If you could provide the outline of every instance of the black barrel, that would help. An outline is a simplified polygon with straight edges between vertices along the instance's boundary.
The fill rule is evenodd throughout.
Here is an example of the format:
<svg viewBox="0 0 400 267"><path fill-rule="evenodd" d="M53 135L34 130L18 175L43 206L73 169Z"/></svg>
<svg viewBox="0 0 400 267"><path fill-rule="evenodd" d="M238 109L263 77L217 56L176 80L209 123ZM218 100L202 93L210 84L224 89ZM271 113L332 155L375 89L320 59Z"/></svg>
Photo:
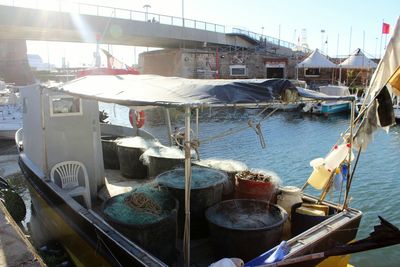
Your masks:
<svg viewBox="0 0 400 267"><path fill-rule="evenodd" d="M140 158L144 151L150 147L155 145L153 141L146 140L141 137L136 137L131 137L127 138L119 139L118 144L118 154L121 174L126 177L134 179L143 179L147 178L148 167L144 165Z"/></svg>
<svg viewBox="0 0 400 267"><path fill-rule="evenodd" d="M221 202L206 210L206 217L209 223L211 240L214 248L215 256L219 258L230 257L235 257L240 258L246 262L279 244L282 238L283 225L287 218L287 214L283 209L278 206L265 201L250 199L234 199Z"/></svg>
<svg viewBox="0 0 400 267"><path fill-rule="evenodd" d="M148 166L148 176L153 178L162 173L166 171L171 170L175 168L184 166L184 156L183 152L176 148L164 147L153 147L145 152L145 156Z"/></svg>
<svg viewBox="0 0 400 267"><path fill-rule="evenodd" d="M103 213L106 219L112 226L125 235L125 236L170 265L175 261L177 253L176 248L176 227L178 203L168 192L163 192L146 186L135 189L128 193L122 194L109 199L103 204ZM132 206L129 201L131 201L130 197L139 193L144 194L160 207L160 214L155 214L148 211L149 210L138 209Z"/></svg>
<svg viewBox="0 0 400 267"><path fill-rule="evenodd" d="M190 200L191 221L190 219L191 229L191 238L196 239L207 237L208 233L208 228L207 221L204 214L207 208L221 201L222 196L223 184L227 179L227 175L221 171L208 168L192 167L192 176ZM160 186L171 193L179 202L180 208L178 214L178 237L182 238L183 234L185 218L185 192L184 188L185 182L185 171L182 167L177 169L168 171L157 176L156 180Z"/></svg>
<svg viewBox="0 0 400 267"><path fill-rule="evenodd" d="M101 138L103 155L104 167L104 168L109 169L119 169L120 167L118 156L117 141L118 137L120 136L102 136Z"/></svg>
<svg viewBox="0 0 400 267"><path fill-rule="evenodd" d="M198 161L193 161L193 165L197 166L206 167L219 170L225 172L228 176L228 180L224 183L222 199L225 200L234 198L235 194L236 174L239 172L247 170L247 166L243 163L238 161L233 160L221 159L215 159L206 159Z"/></svg>

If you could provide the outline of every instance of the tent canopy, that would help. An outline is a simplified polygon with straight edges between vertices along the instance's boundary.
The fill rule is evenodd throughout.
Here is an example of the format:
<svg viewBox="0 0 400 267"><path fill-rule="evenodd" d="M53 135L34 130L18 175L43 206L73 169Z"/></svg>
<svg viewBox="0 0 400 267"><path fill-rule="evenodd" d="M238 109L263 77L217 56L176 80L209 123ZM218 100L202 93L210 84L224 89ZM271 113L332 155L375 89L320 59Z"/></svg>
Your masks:
<svg viewBox="0 0 400 267"><path fill-rule="evenodd" d="M297 64L298 69L299 68L337 68L337 65L332 62L323 55L317 49L312 53L305 59L301 62Z"/></svg>
<svg viewBox="0 0 400 267"><path fill-rule="evenodd" d="M375 69L378 65L373 61L365 56L365 54L358 48L344 61L339 65L341 67L345 69Z"/></svg>

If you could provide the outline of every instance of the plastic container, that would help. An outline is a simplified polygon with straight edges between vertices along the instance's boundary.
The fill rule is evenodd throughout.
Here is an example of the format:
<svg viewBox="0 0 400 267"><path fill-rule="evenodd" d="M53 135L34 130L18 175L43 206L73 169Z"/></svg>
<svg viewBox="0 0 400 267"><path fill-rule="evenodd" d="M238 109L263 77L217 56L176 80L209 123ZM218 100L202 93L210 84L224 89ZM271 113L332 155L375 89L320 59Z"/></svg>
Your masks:
<svg viewBox="0 0 400 267"><path fill-rule="evenodd" d="M302 203L302 194L301 189L293 186L286 186L279 189L281 190L280 194L278 194L277 199L277 204L284 209L288 214L290 219L290 215L293 204Z"/></svg>
<svg viewBox="0 0 400 267"><path fill-rule="evenodd" d="M177 218L178 202L166 192L162 192L150 189L137 188L130 192L113 197L104 202L102 209L106 221L128 238L144 248L170 265L175 261L177 253L176 248L176 224ZM133 208L126 203L126 198L136 192L143 192L147 195L154 201L161 206L161 213L157 215Z"/></svg>
<svg viewBox="0 0 400 267"><path fill-rule="evenodd" d="M329 180L332 174L331 171L327 170L324 165L321 165L314 168L313 167L313 171L307 181L308 185L309 184L316 189L319 190L323 189Z"/></svg>
<svg viewBox="0 0 400 267"><path fill-rule="evenodd" d="M120 137L118 136L102 136L101 138L103 155L104 167L106 169L118 169L120 168L118 154L117 142L115 141Z"/></svg>
<svg viewBox="0 0 400 267"><path fill-rule="evenodd" d="M295 211L302 205L302 203L298 203L294 205L293 204L291 215L291 231L293 236L295 236L301 233L322 222L330 217L334 215L334 209L331 207L328 208L328 215L323 216L319 216L316 214L323 214L319 212L322 211L317 209L316 208L316 212L312 214L310 213L306 214L302 214ZM303 210L299 212L301 212L306 213L308 208Z"/></svg>
<svg viewBox="0 0 400 267"><path fill-rule="evenodd" d="M147 174L148 170L146 165L144 165L140 159L140 157L143 153L146 150L150 147L155 145L153 141L149 141L137 136L138 137L131 137L127 138L119 139L117 147L118 147L118 154L121 174L126 177L134 179L143 179L147 178Z"/></svg>
<svg viewBox="0 0 400 267"><path fill-rule="evenodd" d="M210 235L216 258L225 258L236 257L241 259L246 262L258 256L262 253L277 245L281 241L283 225L287 218L287 213L277 205L271 204L265 201L245 199L235 199L223 201L206 210L206 215L210 228Z"/></svg>
<svg viewBox="0 0 400 267"><path fill-rule="evenodd" d="M265 200L276 204L276 184L273 182L256 181L254 180L243 179L237 176L241 173L236 174L236 198L242 199L254 199Z"/></svg>
<svg viewBox="0 0 400 267"><path fill-rule="evenodd" d="M233 199L235 196L235 188L236 180L235 175L239 172L247 170L249 168L242 162L237 161L233 160L219 159L210 158L212 159L207 159L193 162L193 164L197 166L206 167L219 170L225 172L228 176L228 180L224 183L223 188L223 192L222 199L224 200Z"/></svg>
<svg viewBox="0 0 400 267"><path fill-rule="evenodd" d="M222 196L223 184L227 179L227 175L223 172L214 169L197 167L192 167L192 176L190 200L191 216L190 220L191 226L191 237L194 239L205 238L208 234L208 228L204 213L206 209L221 201ZM172 194L179 202L180 208L178 214L178 235L181 239L183 235L185 216L185 211L184 168L179 168L165 172L157 176L156 180L161 187Z"/></svg>
<svg viewBox="0 0 400 267"><path fill-rule="evenodd" d="M292 206L298 203L302 203L302 194L301 189L293 186L287 186L280 188L280 192L277 196L277 204L281 207L286 211L288 215L288 219L285 223L283 229L283 236L285 240L287 240L291 238L291 212Z"/></svg>
<svg viewBox="0 0 400 267"><path fill-rule="evenodd" d="M178 167L182 167L184 164L184 158L171 158L167 157L149 156L149 162L148 173L149 177L155 177L160 174L164 172Z"/></svg>
<svg viewBox="0 0 400 267"><path fill-rule="evenodd" d="M342 145L335 146L331 152L326 156L325 161L325 166L328 170L332 171L338 167L339 167L342 162L348 157L349 153L350 145L348 144L340 144Z"/></svg>
<svg viewBox="0 0 400 267"><path fill-rule="evenodd" d="M176 148L162 146L152 147L145 151L141 159L148 167L148 176L153 178L160 174L164 172L175 168L184 166L184 152Z"/></svg>

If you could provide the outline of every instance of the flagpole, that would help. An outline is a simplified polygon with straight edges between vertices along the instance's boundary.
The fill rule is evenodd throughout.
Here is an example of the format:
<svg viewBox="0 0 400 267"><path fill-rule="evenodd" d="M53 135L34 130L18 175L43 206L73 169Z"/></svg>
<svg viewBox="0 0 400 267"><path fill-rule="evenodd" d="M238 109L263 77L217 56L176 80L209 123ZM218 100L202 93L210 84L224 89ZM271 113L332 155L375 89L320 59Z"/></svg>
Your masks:
<svg viewBox="0 0 400 267"><path fill-rule="evenodd" d="M382 52L382 42L383 32L381 29L381 33L380 46L379 57L381 60ZM382 26L384 22L384 21L383 19L382 22Z"/></svg>
<svg viewBox="0 0 400 267"><path fill-rule="evenodd" d="M341 59L340 61L338 53L339 49L338 51L339 47L339 42L340 36L338 32L337 41L336 57L338 60L339 71L338 80L338 85L341 85Z"/></svg>
<svg viewBox="0 0 400 267"><path fill-rule="evenodd" d="M349 48L349 54L348 52L349 56L351 52L351 48L352 34L352 27L350 27L350 33Z"/></svg>
<svg viewBox="0 0 400 267"><path fill-rule="evenodd" d="M363 30L363 50L362 48L364 54L365 52L365 30ZM362 65L364 68L364 62L365 64L364 60L364 56L362 59Z"/></svg>
<svg viewBox="0 0 400 267"><path fill-rule="evenodd" d="M385 35L385 43L384 50L386 50L387 42L387 37L388 33L386 34Z"/></svg>

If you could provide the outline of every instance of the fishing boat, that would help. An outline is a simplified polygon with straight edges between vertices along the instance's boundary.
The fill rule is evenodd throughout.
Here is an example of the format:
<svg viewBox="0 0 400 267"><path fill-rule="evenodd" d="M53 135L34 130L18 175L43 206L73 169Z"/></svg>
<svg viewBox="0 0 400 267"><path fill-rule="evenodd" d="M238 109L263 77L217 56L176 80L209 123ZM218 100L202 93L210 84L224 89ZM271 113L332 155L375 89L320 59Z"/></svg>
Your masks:
<svg viewBox="0 0 400 267"><path fill-rule="evenodd" d="M139 71L136 69L127 65L116 58L107 51L103 49L100 50L105 54L105 55L107 59L107 67L105 68L97 66L93 68L85 69L77 72L77 78L89 75L115 75L132 74L134 75L139 74ZM99 66L100 64L100 59L97 59L98 63ZM96 52L95 55L98 55L98 52Z"/></svg>
<svg viewBox="0 0 400 267"><path fill-rule="evenodd" d="M322 114L326 116L330 114L340 113L345 112L349 112L351 108L351 104L350 101L336 100L326 101L315 103L310 103L304 106L303 111L318 114ZM329 85L327 86L320 86L319 91L324 94L331 96L350 96L349 88L345 86L339 86Z"/></svg>
<svg viewBox="0 0 400 267"><path fill-rule="evenodd" d="M289 216L285 210L274 203L251 199L233 199L220 202L224 186L211 180L211 176L203 180L215 189L210 197L216 201L198 212L197 199L204 188L194 184L199 167L192 166L197 162L192 152L201 144L199 114L203 107L229 108L233 107L270 109L273 105L299 100L303 92L285 80L197 80L149 75L128 75L108 76L98 75L84 77L62 84L46 84L31 90L20 90L24 101L23 127L16 136L21 169L28 182L35 216L42 218L43 227L64 246L77 266L193 266L207 266L223 257L243 258L247 266L267 266L264 260L260 261L267 251L279 249L279 241L283 239L283 225ZM277 259L283 263L293 260L299 266L346 266L349 257L336 256L345 254L328 253L323 257L304 260L300 257L329 250L339 245L344 246L355 239L363 212L349 207L349 192L361 150L366 148L361 135L370 115L376 115L378 102L381 108L391 87L397 88L400 72L398 66L394 69L392 64L378 66L375 80L367 95L365 109L360 112L359 117L366 115L363 120L354 118L354 98L352 99L351 126L326 157L317 159L310 163L314 167L303 188L311 186L322 191L318 197L300 193L300 202L290 207L292 233L285 237L289 249L283 249L285 255ZM138 110L156 106L165 108L169 145L178 145L181 157L164 157L169 160L178 160L183 168L174 169L177 165L166 167L157 160L163 156L153 155L155 161L149 160L147 172L134 158L138 157L132 149L139 147L144 155L150 150L170 149L159 144L150 133L142 129L143 116L132 116L132 128L100 123L98 117L98 102L114 103ZM242 221L250 227L245 229L221 225L225 219L212 223L212 215L231 215L241 206L246 212L261 204L262 216L273 213L280 218L267 226L260 227L258 218L251 222L244 216ZM331 187L336 173L347 176L343 198L337 203L326 201L325 197ZM172 131L168 116L170 107L184 111L184 127ZM211 228L200 238L195 237L195 227L200 227L199 218L205 215ZM178 200L166 200L166 194L151 198L146 192L153 190L160 194L175 192L180 188ZM400 48L391 40L387 50L395 49L398 53L388 53L383 60L388 61L393 55L398 63ZM379 113L380 126L392 126L390 104L385 118ZM263 145L263 136L259 122L249 121L247 126L255 130ZM213 179L218 175L225 185L227 175L210 165ZM216 257L212 252L220 251L219 240L231 249ZM128 138L140 138L147 145L133 146ZM117 146L117 153L102 146L102 140L108 139L110 146ZM240 254L248 248L257 254L244 258ZM171 183L174 172L178 178L175 188ZM156 215L156 219L146 222L144 218ZM248 240L255 230L257 238ZM353 148L358 148L357 156L353 155ZM119 162L116 167L112 166L116 158ZM243 233L232 238L231 233ZM129 221L140 218L140 223ZM271 232L276 239L271 243ZM218 234L227 234L218 240ZM115 142L116 137L124 139ZM356 128L356 122L362 123Z"/></svg>

